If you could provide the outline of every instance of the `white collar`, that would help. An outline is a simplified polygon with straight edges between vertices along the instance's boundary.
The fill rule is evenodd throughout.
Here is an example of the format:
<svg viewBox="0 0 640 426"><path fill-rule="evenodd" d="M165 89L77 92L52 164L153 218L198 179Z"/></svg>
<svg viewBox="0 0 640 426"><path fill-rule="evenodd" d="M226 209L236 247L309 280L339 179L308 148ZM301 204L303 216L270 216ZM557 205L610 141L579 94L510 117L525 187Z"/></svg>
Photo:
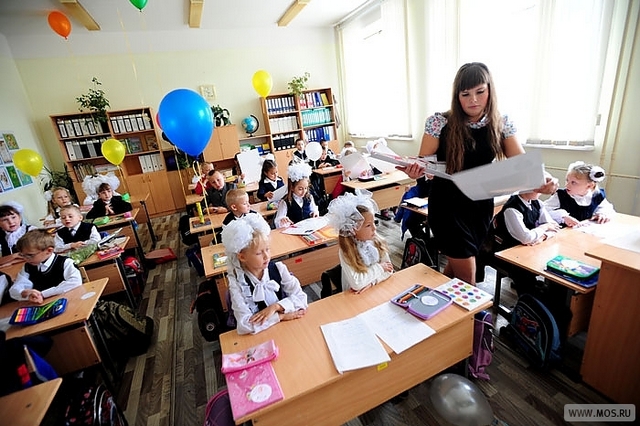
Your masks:
<svg viewBox="0 0 640 426"><path fill-rule="evenodd" d="M49 258L42 262L38 265L39 269L39 270L43 271L48 270L51 266L56 256L53 252L49 257Z"/></svg>
<svg viewBox="0 0 640 426"><path fill-rule="evenodd" d="M588 190L586 194L582 196L578 195L569 194L571 198L575 200L578 205L583 206L588 206L591 204L594 193L594 191L590 190Z"/></svg>

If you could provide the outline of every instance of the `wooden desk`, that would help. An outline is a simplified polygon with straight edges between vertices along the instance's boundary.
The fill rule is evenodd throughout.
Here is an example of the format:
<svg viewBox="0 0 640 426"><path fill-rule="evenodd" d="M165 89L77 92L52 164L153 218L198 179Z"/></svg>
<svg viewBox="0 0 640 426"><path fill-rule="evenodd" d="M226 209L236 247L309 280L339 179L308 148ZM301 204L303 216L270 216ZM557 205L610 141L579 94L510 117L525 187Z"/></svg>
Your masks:
<svg viewBox="0 0 640 426"><path fill-rule="evenodd" d="M62 382L62 378L57 378L29 388L15 392L0 398L0 416L3 424L15 426L30 426L39 425L42 421Z"/></svg>
<svg viewBox="0 0 640 426"><path fill-rule="evenodd" d="M342 181L342 167L333 166L320 169L314 169L312 172L320 176L323 180L325 192L327 194L332 194L333 191L338 182Z"/></svg>
<svg viewBox="0 0 640 426"><path fill-rule="evenodd" d="M108 278L109 280L103 292L103 296L125 291L130 305L133 309L137 307L135 296L127 278L126 273L122 259L122 253L106 259L100 259L97 253L94 253L77 266L80 268L84 268L87 276L90 281L96 280L102 278ZM123 240L117 245L124 250L127 245L130 237L125 236Z"/></svg>
<svg viewBox="0 0 640 426"><path fill-rule="evenodd" d="M67 308L62 314L41 323L28 326L10 325L6 332L6 339L44 334L49 335L53 340L53 345L46 358L59 375L80 370L100 363L101 359L98 350L89 330L88 323L97 301L106 287L108 278L104 278L84 284L55 298L46 299L47 302L64 297L68 299ZM30 305L28 302L13 302L0 306L0 318L9 317L18 307Z"/></svg>
<svg viewBox="0 0 640 426"><path fill-rule="evenodd" d="M15 280L18 274L22 269L25 263L24 259L18 255L10 262L8 262L0 266L0 271L6 274L10 277L12 281L16 281ZM8 258L9 256L3 257Z"/></svg>
<svg viewBox="0 0 640 426"><path fill-rule="evenodd" d="M271 252L272 260L281 261L285 264L291 273L295 275L303 286L319 281L323 272L339 263L337 239L327 241L326 245L322 245L318 247L309 246L299 235L283 234L281 229L275 229L270 232ZM201 252L206 278L212 278L217 277L216 282L220 298L223 303L223 307L226 311L226 297L227 285L226 280L222 277L227 271L226 265L214 269L213 258L214 254L224 253L224 247L221 243L213 246L202 247Z"/></svg>
<svg viewBox="0 0 640 426"><path fill-rule="evenodd" d="M417 282L434 288L450 279L420 263L394 274L391 278L359 295L349 292L343 292L310 304L304 318L280 323L255 335L238 335L236 331L227 332L220 336L221 351L226 354L243 350L273 338L279 348L279 358L272 362L284 394L284 399L239 419L237 423L251 420L258 425L335 425L344 423L418 384L471 355L473 335L473 316L476 311L467 311L455 305L450 306L426 322L437 333L397 355L384 345L392 360L387 364L360 369L339 374L335 367L320 328L321 325L350 318L383 303L388 303L392 297ZM486 303L477 310L487 308L491 303Z"/></svg>
<svg viewBox="0 0 640 426"><path fill-rule="evenodd" d="M204 214L205 221L211 221L211 225L196 226L200 225L198 216L190 218L190 232L193 234L197 234L222 228L223 222L228 213L212 214ZM250 205L250 209L262 215L266 219L276 214L278 209L267 210L268 201L252 204Z"/></svg>
<svg viewBox="0 0 640 426"><path fill-rule="evenodd" d="M428 217L428 205L424 207L420 208L407 203L402 205L402 207L422 215ZM508 197L494 197L494 216L501 210ZM428 202L428 197L426 198L422 198L420 199Z"/></svg>
<svg viewBox="0 0 640 426"><path fill-rule="evenodd" d="M640 324L637 318L638 307L640 306L640 253L600 243L588 249L587 255L601 261L601 269L590 322L581 370L583 381L587 383L613 400L618 403L631 403L640 406L640 364L638 360L640 356ZM636 233L640 226L640 218L636 218Z"/></svg>
<svg viewBox="0 0 640 426"><path fill-rule="evenodd" d="M358 189L365 189L371 191L379 209L381 210L396 206L399 204L407 184L415 184L415 181L408 177L404 172L398 170L387 174L377 175L374 181L363 182L356 180L342 182L342 185L353 190Z"/></svg>
<svg viewBox="0 0 640 426"><path fill-rule="evenodd" d="M581 331L586 330L588 325L594 298L594 292L599 285L591 288L585 288L564 279L555 274L546 271L546 262L558 255L563 255L600 268L600 261L586 255L588 251L601 244L601 238L581 231L580 229L564 228L558 232L556 236L552 238L534 246L519 245L497 253L494 256L567 287L571 293L569 304L573 316L569 325L568 336L571 336ZM611 221L625 226L636 227L640 226L640 218L617 213ZM499 293L499 283L496 282L496 293ZM496 296L494 303L499 300Z"/></svg>
<svg viewBox="0 0 640 426"><path fill-rule="evenodd" d="M140 211L140 208L134 207L131 211L130 217L124 217L124 214L121 214L110 216L110 221L103 225L96 225L99 231L105 231L122 228L120 235L124 236L133 237L129 240L125 249L137 249L140 260L145 260L144 251L139 236L135 227L134 222Z"/></svg>

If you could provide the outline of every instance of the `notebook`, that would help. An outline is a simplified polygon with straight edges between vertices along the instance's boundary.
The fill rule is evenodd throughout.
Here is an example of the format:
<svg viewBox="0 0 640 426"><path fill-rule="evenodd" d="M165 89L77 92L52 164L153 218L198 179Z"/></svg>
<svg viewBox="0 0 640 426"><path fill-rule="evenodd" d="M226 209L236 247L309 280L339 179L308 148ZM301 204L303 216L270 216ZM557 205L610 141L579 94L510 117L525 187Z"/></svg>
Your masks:
<svg viewBox="0 0 640 426"><path fill-rule="evenodd" d="M9 321L10 324L21 325L30 325L42 322L59 315L65 311L67 303L67 298L61 298L40 306L29 306L21 307L15 310Z"/></svg>

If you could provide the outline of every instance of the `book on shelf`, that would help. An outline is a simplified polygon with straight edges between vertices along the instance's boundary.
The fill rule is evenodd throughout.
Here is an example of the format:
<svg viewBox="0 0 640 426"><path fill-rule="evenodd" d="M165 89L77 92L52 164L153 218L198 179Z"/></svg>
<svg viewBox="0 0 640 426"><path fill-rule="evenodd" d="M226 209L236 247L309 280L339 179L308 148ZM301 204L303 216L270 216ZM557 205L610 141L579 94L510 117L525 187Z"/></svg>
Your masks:
<svg viewBox="0 0 640 426"><path fill-rule="evenodd" d="M124 140L128 153L135 153L142 152L143 148L142 143L139 137L131 137Z"/></svg>
<svg viewBox="0 0 640 426"><path fill-rule="evenodd" d="M326 93L323 92L320 94L322 103L323 106L327 106L331 104L330 103L326 94Z"/></svg>
<svg viewBox="0 0 640 426"><path fill-rule="evenodd" d="M156 136L157 135L148 134L146 135L145 136L145 140L147 145L147 149L150 150L157 150L159 149L158 142Z"/></svg>

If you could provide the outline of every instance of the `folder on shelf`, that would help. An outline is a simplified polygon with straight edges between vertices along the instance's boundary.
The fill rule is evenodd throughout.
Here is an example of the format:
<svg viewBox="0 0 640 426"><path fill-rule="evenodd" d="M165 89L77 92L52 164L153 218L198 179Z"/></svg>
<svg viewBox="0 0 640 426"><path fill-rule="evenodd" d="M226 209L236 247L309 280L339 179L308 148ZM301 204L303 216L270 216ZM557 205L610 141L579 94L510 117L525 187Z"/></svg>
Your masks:
<svg viewBox="0 0 640 426"><path fill-rule="evenodd" d="M65 120L64 123L68 137L70 137L79 136L75 134L74 128L72 123L71 120Z"/></svg>
<svg viewBox="0 0 640 426"><path fill-rule="evenodd" d="M114 133L117 134L121 133L121 131L116 118L114 117L113 116L110 120L111 122L111 126L113 130Z"/></svg>
<svg viewBox="0 0 640 426"><path fill-rule="evenodd" d="M138 125L137 118L133 115L129 115L131 116L128 116L132 126L132 130L135 131L139 131L140 129L140 127Z"/></svg>
<svg viewBox="0 0 640 426"><path fill-rule="evenodd" d="M73 142L71 141L66 141L65 144L69 160L75 160L77 159L75 151L73 146Z"/></svg>
<svg viewBox="0 0 640 426"><path fill-rule="evenodd" d="M96 151L92 140L85 142L88 149L89 155L91 157L95 157L99 155Z"/></svg>
<svg viewBox="0 0 640 426"><path fill-rule="evenodd" d="M330 103L327 97L326 93L323 92L319 95L321 96L322 104L322 105L326 106L330 105Z"/></svg>
<svg viewBox="0 0 640 426"><path fill-rule="evenodd" d="M122 116L118 117L116 117L117 122L120 132L120 133L124 133L126 131L124 121Z"/></svg>

